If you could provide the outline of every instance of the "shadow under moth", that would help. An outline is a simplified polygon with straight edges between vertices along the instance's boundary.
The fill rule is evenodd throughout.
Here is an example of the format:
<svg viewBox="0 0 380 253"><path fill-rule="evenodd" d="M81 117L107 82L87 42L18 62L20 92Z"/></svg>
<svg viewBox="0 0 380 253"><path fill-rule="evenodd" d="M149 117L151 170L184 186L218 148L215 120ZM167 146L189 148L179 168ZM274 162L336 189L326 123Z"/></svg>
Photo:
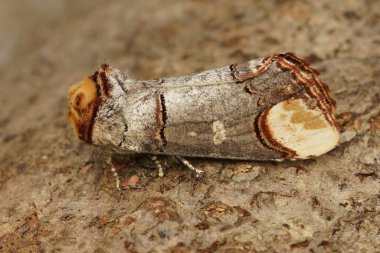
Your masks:
<svg viewBox="0 0 380 253"><path fill-rule="evenodd" d="M126 73L105 64L91 76L73 85L68 91L69 105L69 118L76 135L86 143L104 147L118 154L143 153L155 155L166 155L175 156L187 165L193 167L182 157L204 157L230 159L272 161L306 159L324 154L334 148L339 143L339 127L335 118L335 102L329 94L329 87L318 78L318 72L292 53L284 53L202 72L176 77L147 80L133 80ZM156 163L160 167L158 160L153 156Z"/></svg>

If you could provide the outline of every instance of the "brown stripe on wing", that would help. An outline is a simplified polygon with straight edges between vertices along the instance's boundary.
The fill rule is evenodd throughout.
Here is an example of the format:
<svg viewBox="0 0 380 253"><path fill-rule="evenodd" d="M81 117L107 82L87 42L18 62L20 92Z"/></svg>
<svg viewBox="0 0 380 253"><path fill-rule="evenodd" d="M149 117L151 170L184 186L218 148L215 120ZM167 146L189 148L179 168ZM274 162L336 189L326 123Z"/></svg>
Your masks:
<svg viewBox="0 0 380 253"><path fill-rule="evenodd" d="M157 142L157 146L161 148L162 147L167 145L167 141L165 133L165 131L167 120L167 114L166 109L165 98L163 94L156 94L156 126L155 139Z"/></svg>
<svg viewBox="0 0 380 253"><path fill-rule="evenodd" d="M255 124L256 132L259 139L262 143L265 146L269 148L283 153L283 158L290 159L296 156L297 155L295 151L288 148L284 146L274 138L273 134L268 123L268 118L269 112L271 108L269 108L265 110L257 117Z"/></svg>
<svg viewBox="0 0 380 253"><path fill-rule="evenodd" d="M107 97L110 97L110 94L113 88L113 87L108 77L108 73L112 71L111 67L107 64L102 64L100 68L95 74L97 75L96 78L96 82L100 87L101 94Z"/></svg>
<svg viewBox="0 0 380 253"><path fill-rule="evenodd" d="M284 57L281 55L277 61L277 66L284 70L291 72L296 80L300 85L304 86L307 93L310 97L315 98L318 106L324 113L325 118L336 128L339 129L339 126L334 116L335 104L330 96L326 97L324 92L322 92L317 80L318 79L315 74L312 74L312 79L305 77L302 73L300 68L296 65L290 62Z"/></svg>
<svg viewBox="0 0 380 253"><path fill-rule="evenodd" d="M335 110L336 104L336 103L332 98L329 93L330 89L329 88L326 84L319 80L318 76L320 73L319 71L311 67L309 63L308 63L304 60L298 57L293 53L292 52L288 52L283 55L286 60L298 66L302 71L310 73L315 81L316 81L317 86L319 89L323 94L329 105L331 105L332 109Z"/></svg>
<svg viewBox="0 0 380 253"><path fill-rule="evenodd" d="M231 69L233 77L235 77L238 81L242 82L248 79L250 79L259 75L265 71L270 65L278 56L279 55L275 54L274 55L267 57L263 59L261 64L256 67L256 69L251 69L249 62L245 62L245 63L231 65L230 69Z"/></svg>

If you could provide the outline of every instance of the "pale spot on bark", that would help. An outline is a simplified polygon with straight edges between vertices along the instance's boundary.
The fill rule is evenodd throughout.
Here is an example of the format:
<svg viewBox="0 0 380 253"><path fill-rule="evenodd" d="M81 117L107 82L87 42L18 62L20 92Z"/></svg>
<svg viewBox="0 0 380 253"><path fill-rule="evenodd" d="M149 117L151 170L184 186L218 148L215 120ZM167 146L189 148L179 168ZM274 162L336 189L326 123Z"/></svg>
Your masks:
<svg viewBox="0 0 380 253"><path fill-rule="evenodd" d="M218 120L212 123L212 129L214 133L213 142L216 145L220 145L226 138L225 129L223 123Z"/></svg>

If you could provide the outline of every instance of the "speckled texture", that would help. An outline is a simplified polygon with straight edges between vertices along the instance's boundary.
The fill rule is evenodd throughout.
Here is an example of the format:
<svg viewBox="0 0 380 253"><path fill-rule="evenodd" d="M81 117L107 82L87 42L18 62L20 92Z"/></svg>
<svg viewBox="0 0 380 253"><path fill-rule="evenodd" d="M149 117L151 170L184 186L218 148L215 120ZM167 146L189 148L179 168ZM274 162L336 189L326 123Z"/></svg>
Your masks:
<svg viewBox="0 0 380 253"><path fill-rule="evenodd" d="M380 181L379 177L380 113L380 5L378 0L368 1L184 1L169 0L147 1L87 1L79 1L5 0L0 2L0 84L0 219L0 251L9 252L196 252L327 252L377 252L380 246ZM314 160L279 163L236 162L219 160L191 159L193 164L207 172L205 181L195 181L183 166L170 160L166 161L167 177L157 178L151 162L143 157L133 158L117 163L123 186L134 187L118 193L112 173L93 156L94 149L75 139L66 117L66 89L73 83L105 62L126 69L138 80L185 74L285 51L292 51L307 59L322 73L321 77L330 87L338 108L338 118L343 127L343 144L331 152Z"/></svg>

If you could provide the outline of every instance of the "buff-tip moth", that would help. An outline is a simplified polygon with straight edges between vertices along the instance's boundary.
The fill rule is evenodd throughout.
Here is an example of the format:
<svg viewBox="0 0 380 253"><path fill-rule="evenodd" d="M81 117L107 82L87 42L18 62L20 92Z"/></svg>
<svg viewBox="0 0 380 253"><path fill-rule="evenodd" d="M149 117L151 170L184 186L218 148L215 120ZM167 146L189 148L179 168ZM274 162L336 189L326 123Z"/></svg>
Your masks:
<svg viewBox="0 0 380 253"><path fill-rule="evenodd" d="M292 53L284 53L220 68L183 76L150 80L133 80L127 74L105 64L91 76L73 85L68 91L69 105L69 118L76 135L87 143L104 147L113 152L122 154L139 153L174 156L195 170L183 157L204 157L230 159L271 161L305 159L321 155L333 149L339 143L339 127L335 118L335 102L329 94L329 87L318 78L318 72ZM161 167L155 156L154 161Z"/></svg>

